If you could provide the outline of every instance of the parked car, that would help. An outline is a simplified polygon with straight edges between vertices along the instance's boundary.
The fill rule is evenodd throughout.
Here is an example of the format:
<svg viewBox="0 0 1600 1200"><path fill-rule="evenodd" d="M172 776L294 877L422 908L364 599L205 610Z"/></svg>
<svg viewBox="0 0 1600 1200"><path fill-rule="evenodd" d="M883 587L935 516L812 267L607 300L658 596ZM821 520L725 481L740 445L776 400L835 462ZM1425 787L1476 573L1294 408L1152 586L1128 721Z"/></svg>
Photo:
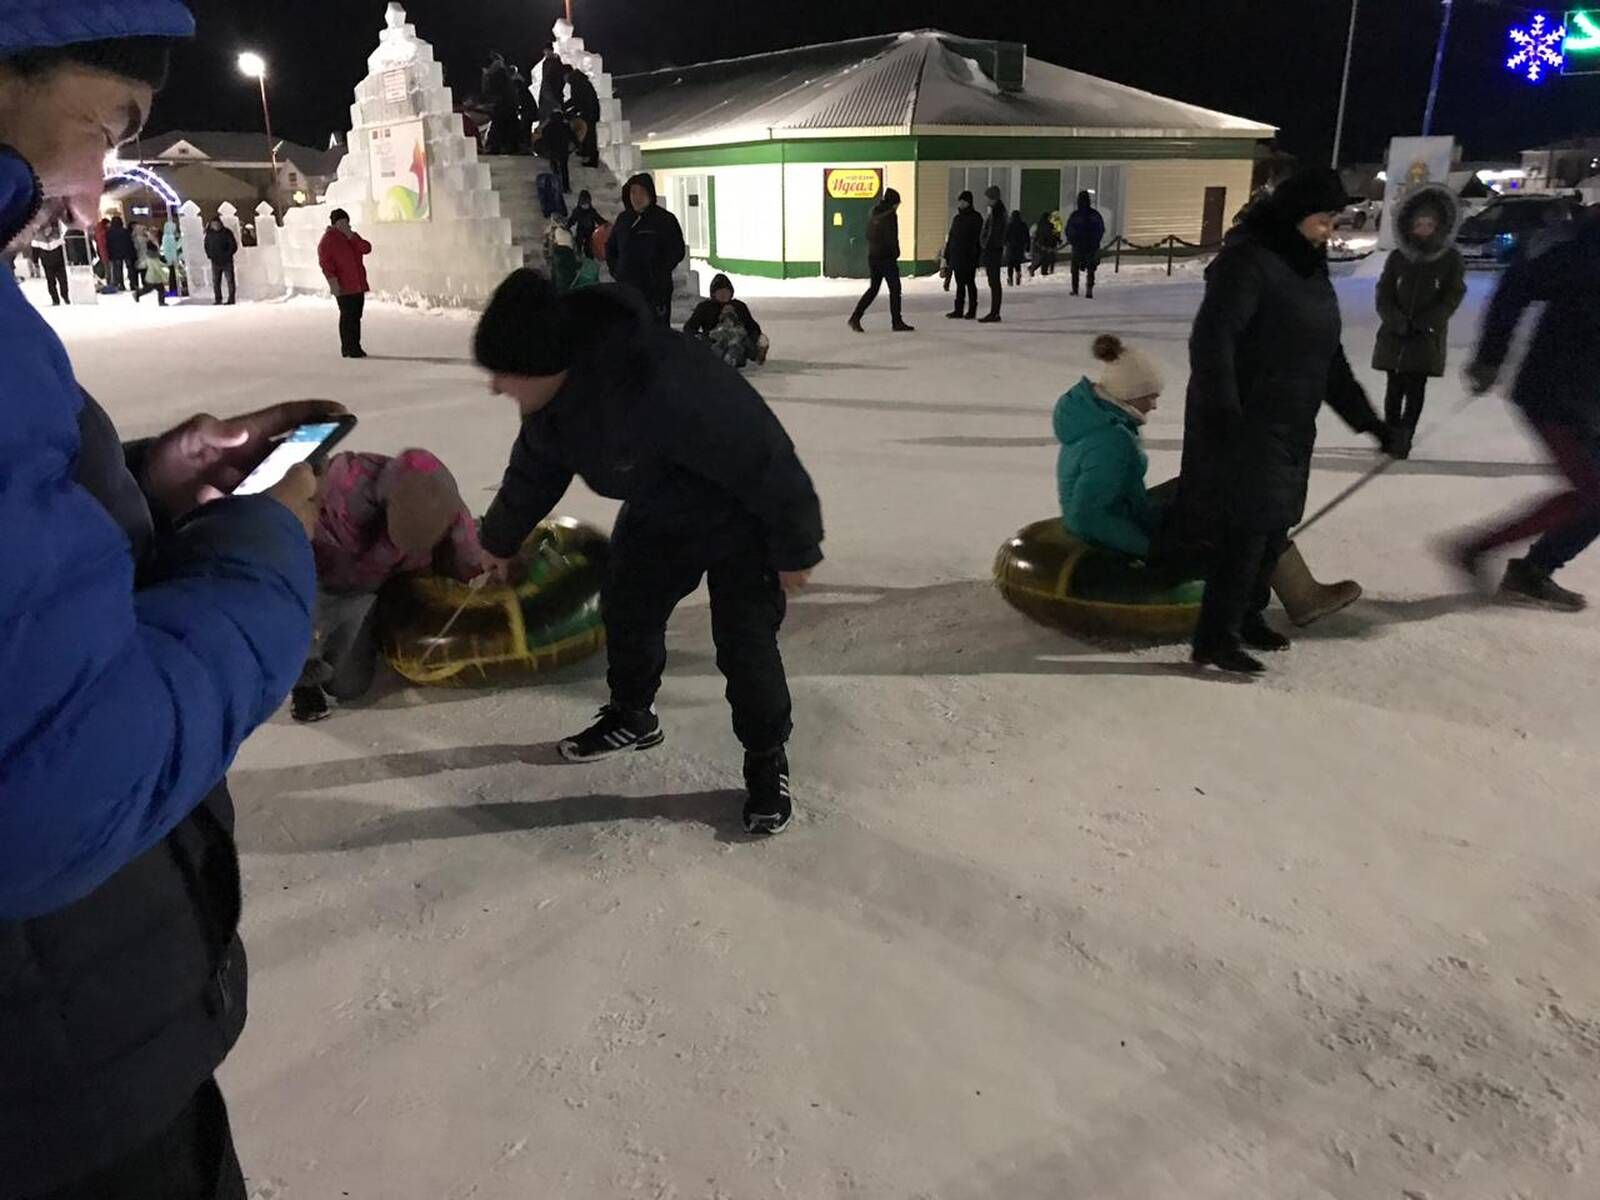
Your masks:
<svg viewBox="0 0 1600 1200"><path fill-rule="evenodd" d="M1572 197L1552 195L1529 195L1499 198L1463 222L1457 236L1457 244L1468 266L1487 267L1503 267L1540 235L1558 234L1561 227L1574 220L1581 210L1581 203Z"/></svg>

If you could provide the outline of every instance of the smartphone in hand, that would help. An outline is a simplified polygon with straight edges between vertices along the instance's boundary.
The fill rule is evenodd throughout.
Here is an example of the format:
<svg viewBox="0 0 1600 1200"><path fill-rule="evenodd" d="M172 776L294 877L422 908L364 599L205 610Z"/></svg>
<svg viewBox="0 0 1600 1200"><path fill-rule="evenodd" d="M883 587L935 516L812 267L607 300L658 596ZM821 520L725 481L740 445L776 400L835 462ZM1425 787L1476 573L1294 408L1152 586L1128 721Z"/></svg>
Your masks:
<svg viewBox="0 0 1600 1200"><path fill-rule="evenodd" d="M232 491L235 496L257 495L267 491L283 480L292 466L305 462L316 470L325 464L335 446L344 440L357 424L357 419L353 414L337 418L300 425L276 441L269 455Z"/></svg>

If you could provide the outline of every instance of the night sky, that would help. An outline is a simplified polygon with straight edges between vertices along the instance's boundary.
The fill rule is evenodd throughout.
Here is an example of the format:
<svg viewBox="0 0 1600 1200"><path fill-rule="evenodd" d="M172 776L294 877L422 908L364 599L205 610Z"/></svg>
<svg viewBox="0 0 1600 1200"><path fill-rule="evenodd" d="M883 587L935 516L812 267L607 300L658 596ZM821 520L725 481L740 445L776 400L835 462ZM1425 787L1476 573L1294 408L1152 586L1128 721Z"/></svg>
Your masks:
<svg viewBox="0 0 1600 1200"><path fill-rule="evenodd" d="M1279 126L1284 150L1321 161L1330 152L1350 0L780 0L575 0L578 29L615 74L863 35L932 26L963 34L1024 41L1034 57ZM149 129L259 129L259 94L233 67L239 49L258 49L272 63L271 96L276 133L318 147L347 126L351 94L382 25L384 0L191 0L201 26L198 41L178 52L173 83L157 104ZM1533 87L1505 71L1506 29L1534 11L1502 0L1458 0L1434 132L1458 134L1472 159L1503 157L1539 143L1600 130L1600 76L1556 78ZM1441 9L1440 0L1362 0L1344 159L1377 161L1390 136L1419 131ZM498 48L527 68L561 10L560 0L412 0L407 11L445 64L447 81L461 94L472 92L488 50Z"/></svg>

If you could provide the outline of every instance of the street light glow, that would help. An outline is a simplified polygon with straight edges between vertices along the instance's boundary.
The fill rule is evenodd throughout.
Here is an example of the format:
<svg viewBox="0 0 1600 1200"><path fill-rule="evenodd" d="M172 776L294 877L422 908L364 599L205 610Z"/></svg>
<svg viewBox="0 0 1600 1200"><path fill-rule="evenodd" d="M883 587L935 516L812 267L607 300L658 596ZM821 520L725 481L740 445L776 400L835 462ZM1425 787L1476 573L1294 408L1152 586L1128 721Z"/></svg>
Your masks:
<svg viewBox="0 0 1600 1200"><path fill-rule="evenodd" d="M268 67L262 56L254 52L244 52L238 56L238 68L243 75L255 79L264 79Z"/></svg>

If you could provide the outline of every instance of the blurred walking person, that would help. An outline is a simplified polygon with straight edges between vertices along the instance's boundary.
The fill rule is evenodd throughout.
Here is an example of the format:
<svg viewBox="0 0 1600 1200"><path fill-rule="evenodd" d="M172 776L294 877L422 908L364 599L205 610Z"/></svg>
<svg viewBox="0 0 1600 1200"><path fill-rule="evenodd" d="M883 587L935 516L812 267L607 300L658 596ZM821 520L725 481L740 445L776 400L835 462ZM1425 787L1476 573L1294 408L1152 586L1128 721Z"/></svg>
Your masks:
<svg viewBox="0 0 1600 1200"><path fill-rule="evenodd" d="M871 283L860 299L847 323L856 333L864 332L860 319L875 301L883 285L888 286L892 330L896 332L912 332L915 328L904 321L902 311L902 288L899 265L898 209L902 200L896 189L888 188L873 209L867 227L868 259Z"/></svg>
<svg viewBox="0 0 1600 1200"><path fill-rule="evenodd" d="M71 303L66 257L65 242L66 229L64 223L58 218L50 223L34 237L31 244L34 258L45 277L52 307Z"/></svg>

